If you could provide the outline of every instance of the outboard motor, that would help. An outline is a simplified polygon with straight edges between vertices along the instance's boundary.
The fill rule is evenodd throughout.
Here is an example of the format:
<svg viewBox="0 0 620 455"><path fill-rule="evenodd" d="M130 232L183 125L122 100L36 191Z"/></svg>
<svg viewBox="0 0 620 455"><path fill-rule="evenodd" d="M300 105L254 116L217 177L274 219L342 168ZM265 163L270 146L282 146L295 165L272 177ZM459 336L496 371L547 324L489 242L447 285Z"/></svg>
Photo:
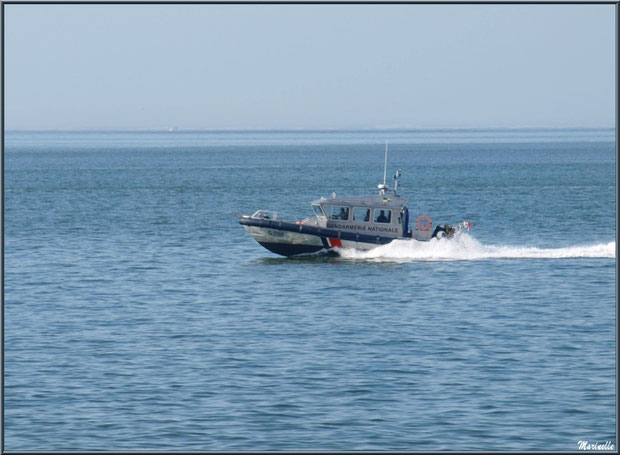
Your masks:
<svg viewBox="0 0 620 455"><path fill-rule="evenodd" d="M431 237L432 238L440 238L438 239L445 237L452 238L456 232L456 229L450 225L446 224L447 225L437 225Z"/></svg>

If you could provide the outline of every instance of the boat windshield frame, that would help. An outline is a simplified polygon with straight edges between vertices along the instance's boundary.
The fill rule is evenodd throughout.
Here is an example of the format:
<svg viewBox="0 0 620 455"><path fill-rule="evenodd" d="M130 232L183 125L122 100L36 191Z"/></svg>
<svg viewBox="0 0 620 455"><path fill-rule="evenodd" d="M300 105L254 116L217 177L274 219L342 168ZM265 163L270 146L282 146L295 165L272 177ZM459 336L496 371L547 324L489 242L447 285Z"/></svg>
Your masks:
<svg viewBox="0 0 620 455"><path fill-rule="evenodd" d="M317 217L318 218L327 218L325 214L324 210L321 204L317 203L312 203L311 206L313 210L313 211Z"/></svg>

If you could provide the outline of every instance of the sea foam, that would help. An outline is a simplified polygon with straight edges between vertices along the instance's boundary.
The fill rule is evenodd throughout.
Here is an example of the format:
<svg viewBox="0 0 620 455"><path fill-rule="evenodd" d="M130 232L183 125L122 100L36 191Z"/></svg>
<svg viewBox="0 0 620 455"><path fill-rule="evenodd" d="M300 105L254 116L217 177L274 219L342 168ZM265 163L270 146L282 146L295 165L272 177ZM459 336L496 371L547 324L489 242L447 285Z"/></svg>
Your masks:
<svg viewBox="0 0 620 455"><path fill-rule="evenodd" d="M388 244L366 251L342 248L337 250L341 257L349 259L400 261L448 261L471 260L500 259L548 259L571 258L615 258L616 245L614 241L607 243L574 246L562 248L536 248L536 247L483 244L467 233L461 233L450 239L433 239L428 242L421 242L414 240L395 240Z"/></svg>

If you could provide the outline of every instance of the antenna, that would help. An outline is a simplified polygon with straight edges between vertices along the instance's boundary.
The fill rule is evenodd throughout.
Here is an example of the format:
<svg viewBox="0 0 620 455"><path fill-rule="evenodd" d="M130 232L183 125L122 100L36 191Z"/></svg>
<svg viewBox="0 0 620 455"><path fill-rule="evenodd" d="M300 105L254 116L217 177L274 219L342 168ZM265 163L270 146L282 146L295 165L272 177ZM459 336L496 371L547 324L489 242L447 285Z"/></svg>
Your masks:
<svg viewBox="0 0 620 455"><path fill-rule="evenodd" d="M395 184L394 191L394 195L398 196L397 190L398 192L399 178L402 176L401 169L398 169L395 174L394 176Z"/></svg>
<svg viewBox="0 0 620 455"><path fill-rule="evenodd" d="M386 184L387 164L388 141L386 140L385 150L384 163L384 175L383 184L379 184L378 187L380 191L379 194L381 195L385 195L386 191L388 190L388 186Z"/></svg>
<svg viewBox="0 0 620 455"><path fill-rule="evenodd" d="M386 140L385 147L384 166L384 175L383 184L385 187L386 183L386 178L387 160L388 144L388 140Z"/></svg>

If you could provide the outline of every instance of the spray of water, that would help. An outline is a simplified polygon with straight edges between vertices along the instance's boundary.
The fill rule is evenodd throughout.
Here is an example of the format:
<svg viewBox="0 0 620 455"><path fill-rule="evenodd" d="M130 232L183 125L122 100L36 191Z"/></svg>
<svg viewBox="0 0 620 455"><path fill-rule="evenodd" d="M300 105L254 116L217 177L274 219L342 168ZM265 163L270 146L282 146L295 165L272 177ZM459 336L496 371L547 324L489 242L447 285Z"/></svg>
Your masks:
<svg viewBox="0 0 620 455"><path fill-rule="evenodd" d="M363 251L352 249L339 249L338 252L341 257L349 259L400 261L448 261L471 260L500 259L522 259L595 258L615 258L616 245L614 241L608 243L560 248L540 248L519 246L483 245L469 234L465 232L456 235L453 239L433 239L428 242L421 242L413 240L396 240L386 245L367 251Z"/></svg>

